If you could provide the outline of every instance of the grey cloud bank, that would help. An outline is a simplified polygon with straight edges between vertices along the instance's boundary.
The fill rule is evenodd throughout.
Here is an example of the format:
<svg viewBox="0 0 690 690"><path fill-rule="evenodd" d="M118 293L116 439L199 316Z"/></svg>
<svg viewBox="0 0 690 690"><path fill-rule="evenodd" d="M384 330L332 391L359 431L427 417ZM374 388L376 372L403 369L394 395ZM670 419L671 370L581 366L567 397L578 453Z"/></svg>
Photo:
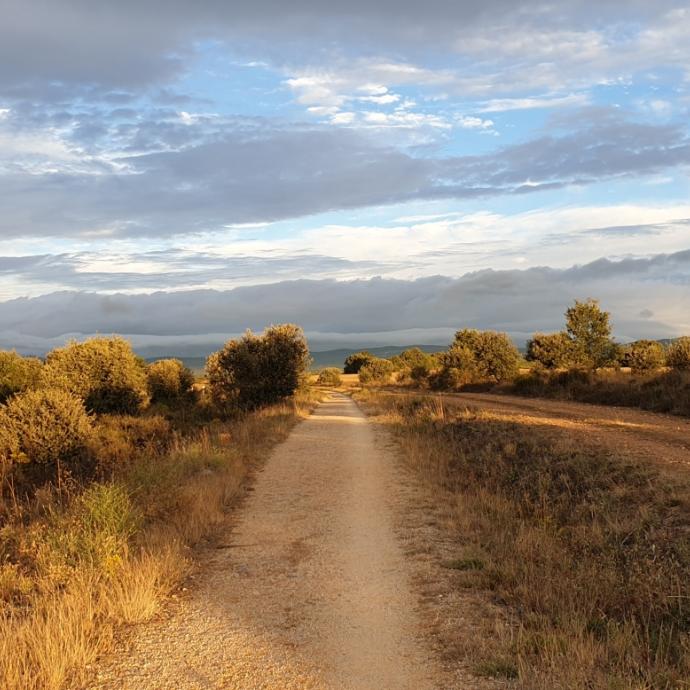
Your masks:
<svg viewBox="0 0 690 690"><path fill-rule="evenodd" d="M290 321L301 324L319 347L373 343L446 342L454 330L461 327L492 328L509 332L517 341L523 341L535 330L557 330L563 323L563 311L574 298L599 297L604 307L612 311L616 335L623 340L645 337L671 337L690 331L690 251L644 259L602 260L568 269L534 268L521 271L478 271L455 279L440 276L409 281L381 279L348 281L322 280L299 280L223 291L203 290L143 295L105 295L83 292L59 292L31 299L23 298L0 303L0 345L39 353L67 339L97 333L125 333L139 347L162 343L172 352L207 351L229 335L241 333L245 328L260 330L271 323Z"/></svg>

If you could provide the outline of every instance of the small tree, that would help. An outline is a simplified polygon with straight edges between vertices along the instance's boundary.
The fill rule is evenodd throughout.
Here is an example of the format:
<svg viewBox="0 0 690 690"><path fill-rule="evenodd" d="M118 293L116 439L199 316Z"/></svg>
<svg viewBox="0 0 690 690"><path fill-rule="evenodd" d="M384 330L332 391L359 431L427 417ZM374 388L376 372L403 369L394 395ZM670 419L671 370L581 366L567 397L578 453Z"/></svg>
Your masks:
<svg viewBox="0 0 690 690"><path fill-rule="evenodd" d="M153 402L176 403L191 399L192 395L192 387L194 383L194 375L179 359L164 359L155 362L148 366L147 371L148 390Z"/></svg>
<svg viewBox="0 0 690 690"><path fill-rule="evenodd" d="M594 369L602 367L612 362L615 354L615 347L611 337L610 314L601 309L597 300L589 299L584 302L577 301L566 311L566 327L567 335L571 342L573 358L573 363L584 368Z"/></svg>
<svg viewBox="0 0 690 690"><path fill-rule="evenodd" d="M0 403L4 402L11 396L22 391L36 388L39 382L42 363L37 357L23 357L13 351L0 351Z"/></svg>
<svg viewBox="0 0 690 690"><path fill-rule="evenodd" d="M572 344L566 333L562 332L549 334L537 333L528 341L526 359L540 364L547 369L552 369L568 367L572 359Z"/></svg>
<svg viewBox="0 0 690 690"><path fill-rule="evenodd" d="M249 331L239 339L229 341L222 349L207 359L207 371L212 398L224 410L235 405L242 409L249 409L276 402L293 394L299 386L307 370L310 361L308 348L302 329L291 324L270 327L260 336Z"/></svg>
<svg viewBox="0 0 690 690"><path fill-rule="evenodd" d="M690 336L685 336L675 339L669 346L667 354L667 362L668 366L678 370L690 370Z"/></svg>
<svg viewBox="0 0 690 690"><path fill-rule="evenodd" d="M75 469L86 454L89 440L93 431L93 425L80 399L63 390L46 389L25 392L14 396L0 411L0 426L5 428L5 451L0 451L14 463L25 463L56 468Z"/></svg>
<svg viewBox="0 0 690 690"><path fill-rule="evenodd" d="M317 379L317 384L325 386L337 387L342 384L341 374L340 369L333 367L322 369Z"/></svg>
<svg viewBox="0 0 690 690"><path fill-rule="evenodd" d="M345 359L343 372L346 374L357 374L363 366L375 359L374 355L366 351L361 351L350 355Z"/></svg>
<svg viewBox="0 0 690 690"><path fill-rule="evenodd" d="M666 355L665 350L662 344L656 341L648 340L640 340L630 344L623 349L622 364L631 368L633 372L638 373L656 370L664 366L666 359Z"/></svg>
<svg viewBox="0 0 690 690"><path fill-rule="evenodd" d="M441 368L430 380L430 385L436 389L453 388L476 381L479 377L479 370L475 353L468 346L455 342L441 357Z"/></svg>
<svg viewBox="0 0 690 690"><path fill-rule="evenodd" d="M480 331L472 329L465 329L457 332L449 353L454 350L463 353L462 367L470 368L465 351L471 353L477 377L498 382L512 378L516 375L518 368L519 352L507 334L493 331ZM446 362L445 366L450 366Z"/></svg>
<svg viewBox="0 0 690 690"><path fill-rule="evenodd" d="M386 359L381 359L375 358L362 367L359 372L359 381L364 384L375 383L388 383L395 370L393 363Z"/></svg>
<svg viewBox="0 0 690 690"><path fill-rule="evenodd" d="M148 396L146 370L141 361L133 352L130 343L119 337L90 339L82 343L73 342L48 354L40 376L43 387L63 389L82 399L89 412L136 414L148 403Z"/></svg>

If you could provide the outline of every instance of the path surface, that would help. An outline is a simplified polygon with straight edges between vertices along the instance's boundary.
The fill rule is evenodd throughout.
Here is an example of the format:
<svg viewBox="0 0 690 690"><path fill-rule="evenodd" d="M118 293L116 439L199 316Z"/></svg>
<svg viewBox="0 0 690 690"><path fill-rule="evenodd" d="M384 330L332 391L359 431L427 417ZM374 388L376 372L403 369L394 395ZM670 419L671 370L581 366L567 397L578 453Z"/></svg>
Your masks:
<svg viewBox="0 0 690 690"><path fill-rule="evenodd" d="M583 443L603 445L627 455L657 462L677 468L690 469L690 420L682 417L654 413L630 408L492 394L462 393L443 397L452 402L484 410L501 417L524 423L568 432L581 437Z"/></svg>
<svg viewBox="0 0 690 690"><path fill-rule="evenodd" d="M423 690L448 686L421 635L417 601L410 589L410 571L395 533L395 515L403 495L394 488L401 482L391 455L374 439L374 431L352 399L334 393L277 448L256 478L251 492L238 512L237 522L195 589L167 618L141 628L128 653L100 672L99 681L88 687L120 690L265 689Z"/></svg>

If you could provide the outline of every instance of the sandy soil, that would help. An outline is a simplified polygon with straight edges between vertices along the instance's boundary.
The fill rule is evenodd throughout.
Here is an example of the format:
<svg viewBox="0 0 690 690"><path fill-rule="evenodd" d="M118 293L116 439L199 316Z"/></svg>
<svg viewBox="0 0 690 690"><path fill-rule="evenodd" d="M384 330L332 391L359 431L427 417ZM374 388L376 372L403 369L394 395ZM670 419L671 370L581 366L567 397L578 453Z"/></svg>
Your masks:
<svg viewBox="0 0 690 690"><path fill-rule="evenodd" d="M416 690L479 686L459 681L458 669L442 668L425 631L425 612L412 588L417 566L405 554L411 543L399 533L407 500L419 503L413 477L400 472L393 453L382 443L355 403L345 395L333 394L278 447L258 474L232 528L204 567L198 582L162 619L140 628L130 641L130 647L102 666L89 688L132 690L212 688L273 689L341 688L355 690Z"/></svg>

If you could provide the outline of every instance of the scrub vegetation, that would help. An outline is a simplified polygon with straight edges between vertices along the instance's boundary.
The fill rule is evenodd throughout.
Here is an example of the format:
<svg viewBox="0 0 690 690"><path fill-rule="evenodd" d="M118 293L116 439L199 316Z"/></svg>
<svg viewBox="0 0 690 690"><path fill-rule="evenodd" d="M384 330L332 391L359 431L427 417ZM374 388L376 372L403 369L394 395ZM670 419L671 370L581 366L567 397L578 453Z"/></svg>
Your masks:
<svg viewBox="0 0 690 690"><path fill-rule="evenodd" d="M0 686L5 690L56 690L81 682L85 669L109 648L121 626L151 619L166 596L182 583L193 561L192 547L220 526L248 471L277 444L312 403L311 394L301 386L308 363L308 348L300 328L287 324L228 343L208 364L209 386L196 385L190 371L175 359L148 364L136 356L123 338L99 338L58 348L42 360L0 352L0 454L2 489L0 508Z"/></svg>

